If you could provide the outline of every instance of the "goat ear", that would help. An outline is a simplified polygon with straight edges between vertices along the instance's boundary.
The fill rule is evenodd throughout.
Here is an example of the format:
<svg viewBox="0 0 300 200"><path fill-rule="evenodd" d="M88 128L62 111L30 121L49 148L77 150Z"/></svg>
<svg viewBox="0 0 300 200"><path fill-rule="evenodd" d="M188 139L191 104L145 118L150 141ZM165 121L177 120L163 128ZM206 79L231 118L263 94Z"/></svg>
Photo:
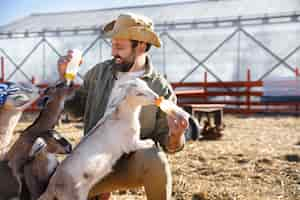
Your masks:
<svg viewBox="0 0 300 200"><path fill-rule="evenodd" d="M48 145L46 144L45 140L40 137L38 137L34 142L29 153L29 157L32 157L38 153L44 148Z"/></svg>

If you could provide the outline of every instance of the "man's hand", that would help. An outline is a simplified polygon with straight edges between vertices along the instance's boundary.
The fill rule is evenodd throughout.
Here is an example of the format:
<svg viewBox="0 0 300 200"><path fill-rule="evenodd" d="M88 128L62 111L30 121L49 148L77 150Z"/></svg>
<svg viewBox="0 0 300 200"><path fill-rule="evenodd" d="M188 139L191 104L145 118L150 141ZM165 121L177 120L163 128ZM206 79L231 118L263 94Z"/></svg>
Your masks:
<svg viewBox="0 0 300 200"><path fill-rule="evenodd" d="M72 54L73 52L72 50L68 50L67 55L63 56L60 57L57 63L57 67L59 75L59 77L62 81L63 80L66 78L64 77L68 63L70 62L72 58ZM80 63L79 65L83 64L82 63L82 59Z"/></svg>
<svg viewBox="0 0 300 200"><path fill-rule="evenodd" d="M72 52L70 49L67 54L68 55L62 56L60 57L57 63L57 69L59 74L59 78L62 80L66 79L64 77L64 75L66 71L66 69L68 64L72 58Z"/></svg>
<svg viewBox="0 0 300 200"><path fill-rule="evenodd" d="M174 132L175 135L179 133L185 133L183 132L187 129L188 125L188 119L186 119L182 117L175 118L171 116L167 116L168 124L170 131L173 135Z"/></svg>
<svg viewBox="0 0 300 200"><path fill-rule="evenodd" d="M174 152L179 149L184 145L184 139L182 139L186 130L188 127L188 119L186 119L182 117L175 118L171 116L167 116L167 118L169 129L168 148L168 149L171 153Z"/></svg>

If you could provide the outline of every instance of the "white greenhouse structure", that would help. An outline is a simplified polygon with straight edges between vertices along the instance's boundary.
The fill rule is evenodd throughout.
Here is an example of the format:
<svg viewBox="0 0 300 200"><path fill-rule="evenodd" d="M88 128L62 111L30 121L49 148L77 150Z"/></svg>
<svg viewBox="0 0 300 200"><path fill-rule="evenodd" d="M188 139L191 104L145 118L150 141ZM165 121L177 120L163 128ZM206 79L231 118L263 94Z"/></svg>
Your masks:
<svg viewBox="0 0 300 200"><path fill-rule="evenodd" d="M300 65L300 0L295 0L201 0L181 3L175 3L104 9L53 13L36 13L0 27L0 57L4 57L4 79L10 81L30 81L33 76L38 83L48 83L57 80L56 63L59 56L65 54L67 50L75 48L84 51L84 63L80 70L81 77L90 68L97 63L110 58L110 43L101 33L101 27L106 23L117 17L121 13L131 12L145 15L153 19L155 28L164 44L160 49L152 48L150 52L154 65L172 82L192 82L203 81L203 73L207 71L209 81L242 81L246 79L246 71L251 68L251 76L253 80L270 80L285 77L294 76Z"/></svg>

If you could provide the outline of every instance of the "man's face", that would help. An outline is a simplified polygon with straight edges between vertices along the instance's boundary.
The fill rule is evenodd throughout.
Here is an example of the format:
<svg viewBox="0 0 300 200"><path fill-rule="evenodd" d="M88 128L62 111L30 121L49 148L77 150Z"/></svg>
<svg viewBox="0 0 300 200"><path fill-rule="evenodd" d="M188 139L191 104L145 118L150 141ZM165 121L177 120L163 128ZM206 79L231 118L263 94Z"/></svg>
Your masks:
<svg viewBox="0 0 300 200"><path fill-rule="evenodd" d="M135 61L135 52L133 48L132 49L132 44L130 40L122 39L112 39L112 56L114 57L115 65L118 71L127 72L128 72L133 65Z"/></svg>

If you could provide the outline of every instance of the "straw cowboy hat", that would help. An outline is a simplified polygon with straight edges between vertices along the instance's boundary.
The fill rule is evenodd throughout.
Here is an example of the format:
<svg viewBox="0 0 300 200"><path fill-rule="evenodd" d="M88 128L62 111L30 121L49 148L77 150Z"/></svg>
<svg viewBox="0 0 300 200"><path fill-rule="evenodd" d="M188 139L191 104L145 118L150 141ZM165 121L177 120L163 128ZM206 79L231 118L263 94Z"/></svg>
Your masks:
<svg viewBox="0 0 300 200"><path fill-rule="evenodd" d="M122 14L115 20L114 20L106 25L105 25L103 30L105 35L112 38L125 39L141 41L152 44L153 45L157 47L161 47L161 42L158 36L154 31L153 24L152 20L144 16L133 14Z"/></svg>

